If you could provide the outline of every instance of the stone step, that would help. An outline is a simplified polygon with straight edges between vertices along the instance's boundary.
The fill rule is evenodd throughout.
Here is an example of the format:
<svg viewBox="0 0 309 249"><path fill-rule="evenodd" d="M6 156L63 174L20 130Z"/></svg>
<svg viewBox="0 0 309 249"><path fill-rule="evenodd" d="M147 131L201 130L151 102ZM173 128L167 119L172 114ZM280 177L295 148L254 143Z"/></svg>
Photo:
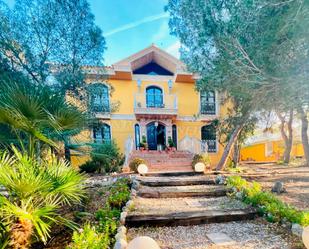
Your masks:
<svg viewBox="0 0 309 249"><path fill-rule="evenodd" d="M214 178L212 177L194 177L196 176L190 177L151 177L148 176L144 177L138 177L139 180L142 185L149 186L157 187L162 186L183 186L192 185L215 184Z"/></svg>
<svg viewBox="0 0 309 249"><path fill-rule="evenodd" d="M257 213L255 209L251 208L245 209L221 210L213 210L186 212L182 212L172 213L161 215L151 214L141 215L137 215L127 214L125 222L128 227L153 226L186 226L202 224L217 223L233 221L237 221L253 219L256 217Z"/></svg>
<svg viewBox="0 0 309 249"><path fill-rule="evenodd" d="M223 186L219 186L201 185L195 185L195 186L173 187L143 187L138 191L137 195L143 198L173 198L194 197L218 197L225 196L227 192L227 189Z"/></svg>
<svg viewBox="0 0 309 249"><path fill-rule="evenodd" d="M179 176L193 176L202 175L205 173L194 172L191 166L190 170L186 171L166 171L152 172L145 174L146 176L159 177Z"/></svg>

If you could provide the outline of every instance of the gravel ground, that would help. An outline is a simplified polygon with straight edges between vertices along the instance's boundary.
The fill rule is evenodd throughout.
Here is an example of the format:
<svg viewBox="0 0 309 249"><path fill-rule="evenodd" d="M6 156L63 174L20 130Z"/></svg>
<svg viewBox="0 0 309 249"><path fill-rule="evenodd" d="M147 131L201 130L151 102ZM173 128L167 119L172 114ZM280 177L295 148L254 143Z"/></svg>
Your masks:
<svg viewBox="0 0 309 249"><path fill-rule="evenodd" d="M302 244L300 240L285 230L275 224L268 223L261 219L253 221L247 221L209 224L194 226L189 226L146 228L131 228L128 232L128 239L129 241L138 236L149 236L157 241L162 249L219 249L227 248L232 249L301 249L305 248ZM215 233L217 232L224 233L234 240L236 242L228 246L221 246L213 244L206 236L207 233Z"/></svg>
<svg viewBox="0 0 309 249"><path fill-rule="evenodd" d="M143 198L137 197L134 201L133 209L129 212L132 214L164 214L176 212L194 211L213 210L219 210L226 209L224 210L237 209L242 209L247 207L247 205L237 200L224 196L225 197L205 198L171 198L157 199Z"/></svg>
<svg viewBox="0 0 309 249"><path fill-rule="evenodd" d="M262 184L265 189L270 190L276 181L280 181L284 183L284 187L286 188L287 192L277 196L285 202L297 207L299 209L305 210L309 210L309 166L298 166L293 164L288 166L276 165L266 164L268 165L245 165L244 167L248 173L261 174L260 176L252 177L251 176L251 180L255 180Z"/></svg>
<svg viewBox="0 0 309 249"><path fill-rule="evenodd" d="M139 189L142 191L147 191L151 192L155 191L164 192L203 192L212 191L218 189L222 190L221 189L225 186L215 185L192 185L188 186L180 186L162 187L153 187L143 186Z"/></svg>

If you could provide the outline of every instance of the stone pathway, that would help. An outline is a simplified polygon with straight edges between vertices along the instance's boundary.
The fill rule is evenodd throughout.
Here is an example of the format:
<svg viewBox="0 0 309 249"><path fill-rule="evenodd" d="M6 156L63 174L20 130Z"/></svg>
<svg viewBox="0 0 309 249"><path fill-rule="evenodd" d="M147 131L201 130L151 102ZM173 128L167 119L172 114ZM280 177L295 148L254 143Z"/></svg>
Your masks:
<svg viewBox="0 0 309 249"><path fill-rule="evenodd" d="M128 234L129 239L139 236L149 236L156 240L162 249L193 249L216 248L257 248L261 249L268 248L303 248L301 247L294 247L298 240L291 235L279 232L280 229L274 229L274 224L266 223L260 219L254 220L256 217L256 210L239 201L232 199L226 195L226 189L221 185L215 185L214 176L208 176L194 175L192 176L154 176L138 177L139 185L138 183L137 195L134 199L126 218L126 226L129 227Z"/></svg>

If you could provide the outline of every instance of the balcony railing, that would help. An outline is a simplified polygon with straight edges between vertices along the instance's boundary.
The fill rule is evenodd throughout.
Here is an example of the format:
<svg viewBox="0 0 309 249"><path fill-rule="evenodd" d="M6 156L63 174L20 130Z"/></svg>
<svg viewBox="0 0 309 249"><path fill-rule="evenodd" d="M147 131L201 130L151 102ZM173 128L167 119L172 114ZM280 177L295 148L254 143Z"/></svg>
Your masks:
<svg viewBox="0 0 309 249"><path fill-rule="evenodd" d="M177 114L178 106L177 101L177 97L176 95L168 94L137 94L135 95L134 104L134 108L135 114L160 114L173 115Z"/></svg>
<svg viewBox="0 0 309 249"><path fill-rule="evenodd" d="M214 102L212 103L205 103L201 105L200 110L200 114L205 115L216 115L216 103Z"/></svg>
<svg viewBox="0 0 309 249"><path fill-rule="evenodd" d="M202 152L217 152L217 141L215 140L202 140L201 143L201 148Z"/></svg>

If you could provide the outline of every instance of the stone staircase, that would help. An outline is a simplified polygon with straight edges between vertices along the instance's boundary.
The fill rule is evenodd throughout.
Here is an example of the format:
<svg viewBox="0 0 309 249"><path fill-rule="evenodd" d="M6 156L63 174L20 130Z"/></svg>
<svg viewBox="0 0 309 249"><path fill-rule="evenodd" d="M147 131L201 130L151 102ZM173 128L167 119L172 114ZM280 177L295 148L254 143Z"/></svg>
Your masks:
<svg viewBox="0 0 309 249"><path fill-rule="evenodd" d="M149 170L149 172L193 172L191 164L193 157L192 153L184 151L172 151L168 152L164 151L133 151L130 157L129 162L135 158L140 158L145 160Z"/></svg>
<svg viewBox="0 0 309 249"><path fill-rule="evenodd" d="M133 181L131 199L125 213L124 223L128 230L127 236L129 240L141 236L148 236L155 240L162 249L218 249L229 248L233 249L272 248L284 248L289 249L296 248L288 237L286 232L279 231L276 226L269 227L269 224L265 225L265 221L260 219L255 219L257 216L257 210L239 200L232 198L228 195L228 189L223 185L216 184L216 176L212 174L204 175L198 175L190 173L189 175L174 173L174 176L171 172L167 175L158 174L154 173L149 176L137 176ZM140 248L146 249L150 247L145 246Z"/></svg>
<svg viewBox="0 0 309 249"><path fill-rule="evenodd" d="M129 212L126 218L126 224L128 227L151 226L188 226L200 224L204 224L246 220L255 218L256 214L256 210L242 203L227 196L227 189L222 185L216 185L214 179L215 175L194 175L192 176L139 176L137 179L138 183L137 192L137 197L134 198L134 209Z"/></svg>

